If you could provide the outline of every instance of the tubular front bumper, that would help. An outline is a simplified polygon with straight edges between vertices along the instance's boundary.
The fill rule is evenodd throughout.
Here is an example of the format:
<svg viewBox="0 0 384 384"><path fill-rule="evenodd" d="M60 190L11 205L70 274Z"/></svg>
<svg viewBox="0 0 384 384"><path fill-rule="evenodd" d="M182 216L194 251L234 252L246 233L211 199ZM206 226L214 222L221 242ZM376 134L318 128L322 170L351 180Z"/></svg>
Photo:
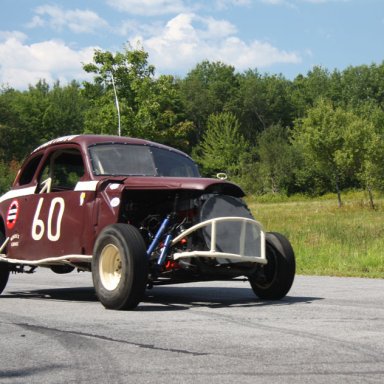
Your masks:
<svg viewBox="0 0 384 384"><path fill-rule="evenodd" d="M265 233L260 223L252 219L240 217L221 217L204 221L184 231L172 240L172 247L194 232L205 227L210 228L210 246L208 251L193 250L181 252L177 252L172 255L175 260L184 258L199 257L222 259L232 262L251 262L263 264L267 264L265 249ZM227 223L229 222L237 222L241 224L241 228L239 238L233 240L238 242L239 253L233 253L223 250L219 251L217 245L218 241L218 226L222 223ZM252 232L251 244L249 244L250 238L246 234ZM252 254L247 254L246 249L252 249Z"/></svg>

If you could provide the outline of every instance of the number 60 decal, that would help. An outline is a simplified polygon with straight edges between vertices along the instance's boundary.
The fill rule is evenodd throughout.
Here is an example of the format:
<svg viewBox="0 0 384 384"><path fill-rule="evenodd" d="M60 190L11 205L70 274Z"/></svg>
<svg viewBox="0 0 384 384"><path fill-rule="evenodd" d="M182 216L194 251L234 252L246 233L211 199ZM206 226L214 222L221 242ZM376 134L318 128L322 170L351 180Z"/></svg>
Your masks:
<svg viewBox="0 0 384 384"><path fill-rule="evenodd" d="M47 224L47 236L50 241L55 241L59 240L61 233L61 224L64 211L65 205L64 199L60 197L55 197L57 198L52 199L51 204L49 210ZM42 219L39 218L40 212L45 198L40 198L37 207L33 220L32 227L32 238L37 241L41 239L45 232L45 225ZM57 215L56 220L56 233L52 233L52 224L53 218L55 214ZM58 209L57 214L55 211Z"/></svg>

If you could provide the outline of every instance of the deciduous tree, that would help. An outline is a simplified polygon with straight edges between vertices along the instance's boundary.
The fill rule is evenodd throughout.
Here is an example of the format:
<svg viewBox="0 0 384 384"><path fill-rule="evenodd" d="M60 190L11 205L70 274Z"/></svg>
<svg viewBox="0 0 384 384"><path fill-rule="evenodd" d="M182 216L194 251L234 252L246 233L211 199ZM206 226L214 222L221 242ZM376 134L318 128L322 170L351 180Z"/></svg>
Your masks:
<svg viewBox="0 0 384 384"><path fill-rule="evenodd" d="M218 114L213 114L209 116L206 129L201 142L197 147L195 151L195 157L201 165L205 175L212 176L217 173L222 172L226 173L229 178L240 179L243 175L243 171L246 164L250 160L249 155L249 148L246 141L239 131L239 123L237 119L232 113L227 112L223 112Z"/></svg>
<svg viewBox="0 0 384 384"><path fill-rule="evenodd" d="M119 109L121 116L121 134L128 136L142 137L146 139L154 140L171 145L180 145L188 146L190 133L192 125L187 123L181 110L181 103L177 92L176 83L172 76L163 76L155 77L155 68L148 63L148 53L141 49L133 49L127 45L123 52L112 53L107 51L95 51L94 62L83 66L86 71L94 74L94 83L85 82L85 93L91 101L91 106L86 115L85 128L86 132L117 134L118 130L118 116L115 101L115 91L117 96Z"/></svg>
<svg viewBox="0 0 384 384"><path fill-rule="evenodd" d="M361 166L361 162L364 157L364 143L369 140L369 131L367 128L367 121L359 117L349 110L342 109L341 107L334 107L329 100L320 99L313 108L309 109L306 116L296 122L293 134L294 144L302 153L306 162L307 175L310 177L312 170L315 174L319 173L333 182L337 193L339 208L342 204L341 197L341 188L343 180L348 176L355 175L359 172Z"/></svg>

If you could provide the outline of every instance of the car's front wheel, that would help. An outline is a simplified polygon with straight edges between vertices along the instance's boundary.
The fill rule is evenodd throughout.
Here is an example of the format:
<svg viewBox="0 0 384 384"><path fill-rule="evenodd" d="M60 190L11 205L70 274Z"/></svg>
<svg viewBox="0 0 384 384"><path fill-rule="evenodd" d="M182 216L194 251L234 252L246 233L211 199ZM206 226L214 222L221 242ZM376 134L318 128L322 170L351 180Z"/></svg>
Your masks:
<svg viewBox="0 0 384 384"><path fill-rule="evenodd" d="M290 243L284 236L279 233L271 232L266 234L266 255L268 263L262 267L262 270L249 277L250 284L255 294L261 299L274 300L278 300L284 297L289 291L293 283L296 269L294 252Z"/></svg>
<svg viewBox="0 0 384 384"><path fill-rule="evenodd" d="M95 244L92 263L92 273L93 281L97 297L104 306L109 309L132 309L136 307L141 300L144 294L148 275L148 263L146 255L146 249L144 241L140 233L134 226L127 224L114 224L105 228L99 235Z"/></svg>
<svg viewBox="0 0 384 384"><path fill-rule="evenodd" d="M4 262L0 262L0 295L5 288L7 284L10 272L9 265L9 264ZM5 237L2 231L0 229L0 246L2 246L5 240Z"/></svg>

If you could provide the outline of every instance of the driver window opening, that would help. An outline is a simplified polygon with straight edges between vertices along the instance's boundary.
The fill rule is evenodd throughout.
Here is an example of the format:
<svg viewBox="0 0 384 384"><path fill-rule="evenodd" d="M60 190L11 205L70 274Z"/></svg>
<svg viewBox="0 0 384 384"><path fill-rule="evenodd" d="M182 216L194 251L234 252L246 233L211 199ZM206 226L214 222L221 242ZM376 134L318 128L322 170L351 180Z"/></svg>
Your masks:
<svg viewBox="0 0 384 384"><path fill-rule="evenodd" d="M72 149L68 149L66 150L60 150L52 154L47 160L43 167L39 181L39 189L40 193L56 192L66 190L74 190L77 183L84 175L84 166L82 157L79 151Z"/></svg>

